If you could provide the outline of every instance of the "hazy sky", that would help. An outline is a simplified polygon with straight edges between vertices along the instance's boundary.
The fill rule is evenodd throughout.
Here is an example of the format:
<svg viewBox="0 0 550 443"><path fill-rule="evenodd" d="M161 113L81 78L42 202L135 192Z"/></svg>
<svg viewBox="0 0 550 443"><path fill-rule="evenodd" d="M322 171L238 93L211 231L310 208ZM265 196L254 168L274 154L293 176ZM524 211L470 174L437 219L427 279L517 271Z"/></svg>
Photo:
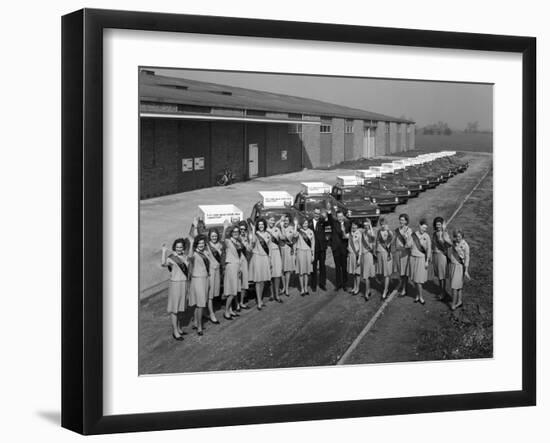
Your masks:
<svg viewBox="0 0 550 443"><path fill-rule="evenodd" d="M160 75L177 76L191 79L311 98L380 113L396 117L405 117L415 121L420 126L441 121L448 123L451 128L463 130L468 122L478 121L480 129L492 130L493 98L493 86L485 84L451 83L447 82L390 80L361 78L307 76L273 74L263 74L236 72L159 69L154 70Z"/></svg>

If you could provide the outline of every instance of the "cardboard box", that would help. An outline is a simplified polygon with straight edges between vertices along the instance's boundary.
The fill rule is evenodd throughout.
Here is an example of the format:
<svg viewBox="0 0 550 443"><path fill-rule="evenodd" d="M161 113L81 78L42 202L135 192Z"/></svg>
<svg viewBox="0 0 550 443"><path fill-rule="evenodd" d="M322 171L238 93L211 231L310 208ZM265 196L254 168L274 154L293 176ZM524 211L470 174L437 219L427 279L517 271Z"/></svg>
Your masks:
<svg viewBox="0 0 550 443"><path fill-rule="evenodd" d="M215 225L223 225L226 220L230 222L243 220L243 212L239 208L231 204L226 205L198 205L199 213L199 218L202 219L207 227Z"/></svg>
<svg viewBox="0 0 550 443"><path fill-rule="evenodd" d="M306 194L311 195L318 195L327 194L331 192L331 187L329 184L322 182L301 182L302 187L302 191Z"/></svg>
<svg viewBox="0 0 550 443"><path fill-rule="evenodd" d="M293 198L288 192L284 191L260 191L259 193L262 198L262 202L264 207L280 207L291 206L293 203Z"/></svg>

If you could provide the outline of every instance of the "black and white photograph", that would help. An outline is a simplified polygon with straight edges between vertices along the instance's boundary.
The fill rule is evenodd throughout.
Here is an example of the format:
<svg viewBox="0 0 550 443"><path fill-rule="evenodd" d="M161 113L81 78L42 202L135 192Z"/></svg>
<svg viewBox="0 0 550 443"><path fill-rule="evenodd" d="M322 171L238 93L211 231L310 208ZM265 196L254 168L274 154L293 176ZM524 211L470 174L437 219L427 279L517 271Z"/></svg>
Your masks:
<svg viewBox="0 0 550 443"><path fill-rule="evenodd" d="M139 73L139 375L146 375L475 359L493 358L493 83L481 83L265 73L141 66Z"/></svg>

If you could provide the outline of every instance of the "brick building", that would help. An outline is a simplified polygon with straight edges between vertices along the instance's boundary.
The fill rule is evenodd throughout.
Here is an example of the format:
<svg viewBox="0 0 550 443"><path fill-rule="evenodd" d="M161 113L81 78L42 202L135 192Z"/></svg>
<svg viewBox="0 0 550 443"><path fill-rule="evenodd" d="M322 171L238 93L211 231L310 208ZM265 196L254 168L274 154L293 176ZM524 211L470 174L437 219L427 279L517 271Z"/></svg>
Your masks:
<svg viewBox="0 0 550 443"><path fill-rule="evenodd" d="M239 180L334 165L343 161L389 154L414 149L414 122L366 111L310 99L197 81L156 75L152 71L142 70L140 74L140 195L142 199L216 185L216 177L223 168L229 167Z"/></svg>

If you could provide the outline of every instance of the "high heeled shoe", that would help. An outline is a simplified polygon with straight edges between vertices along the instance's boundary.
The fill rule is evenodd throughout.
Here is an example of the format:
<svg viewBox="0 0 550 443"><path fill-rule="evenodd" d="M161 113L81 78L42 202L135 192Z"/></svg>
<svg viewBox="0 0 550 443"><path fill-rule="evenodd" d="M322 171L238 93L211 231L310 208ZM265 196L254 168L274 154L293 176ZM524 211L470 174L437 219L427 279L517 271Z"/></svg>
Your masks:
<svg viewBox="0 0 550 443"><path fill-rule="evenodd" d="M172 332L172 336L174 340L178 341L182 341L185 339L182 336L178 337L173 333Z"/></svg>
<svg viewBox="0 0 550 443"><path fill-rule="evenodd" d="M233 320L233 317L230 315L226 316L225 312L223 315L224 319L229 320Z"/></svg>

